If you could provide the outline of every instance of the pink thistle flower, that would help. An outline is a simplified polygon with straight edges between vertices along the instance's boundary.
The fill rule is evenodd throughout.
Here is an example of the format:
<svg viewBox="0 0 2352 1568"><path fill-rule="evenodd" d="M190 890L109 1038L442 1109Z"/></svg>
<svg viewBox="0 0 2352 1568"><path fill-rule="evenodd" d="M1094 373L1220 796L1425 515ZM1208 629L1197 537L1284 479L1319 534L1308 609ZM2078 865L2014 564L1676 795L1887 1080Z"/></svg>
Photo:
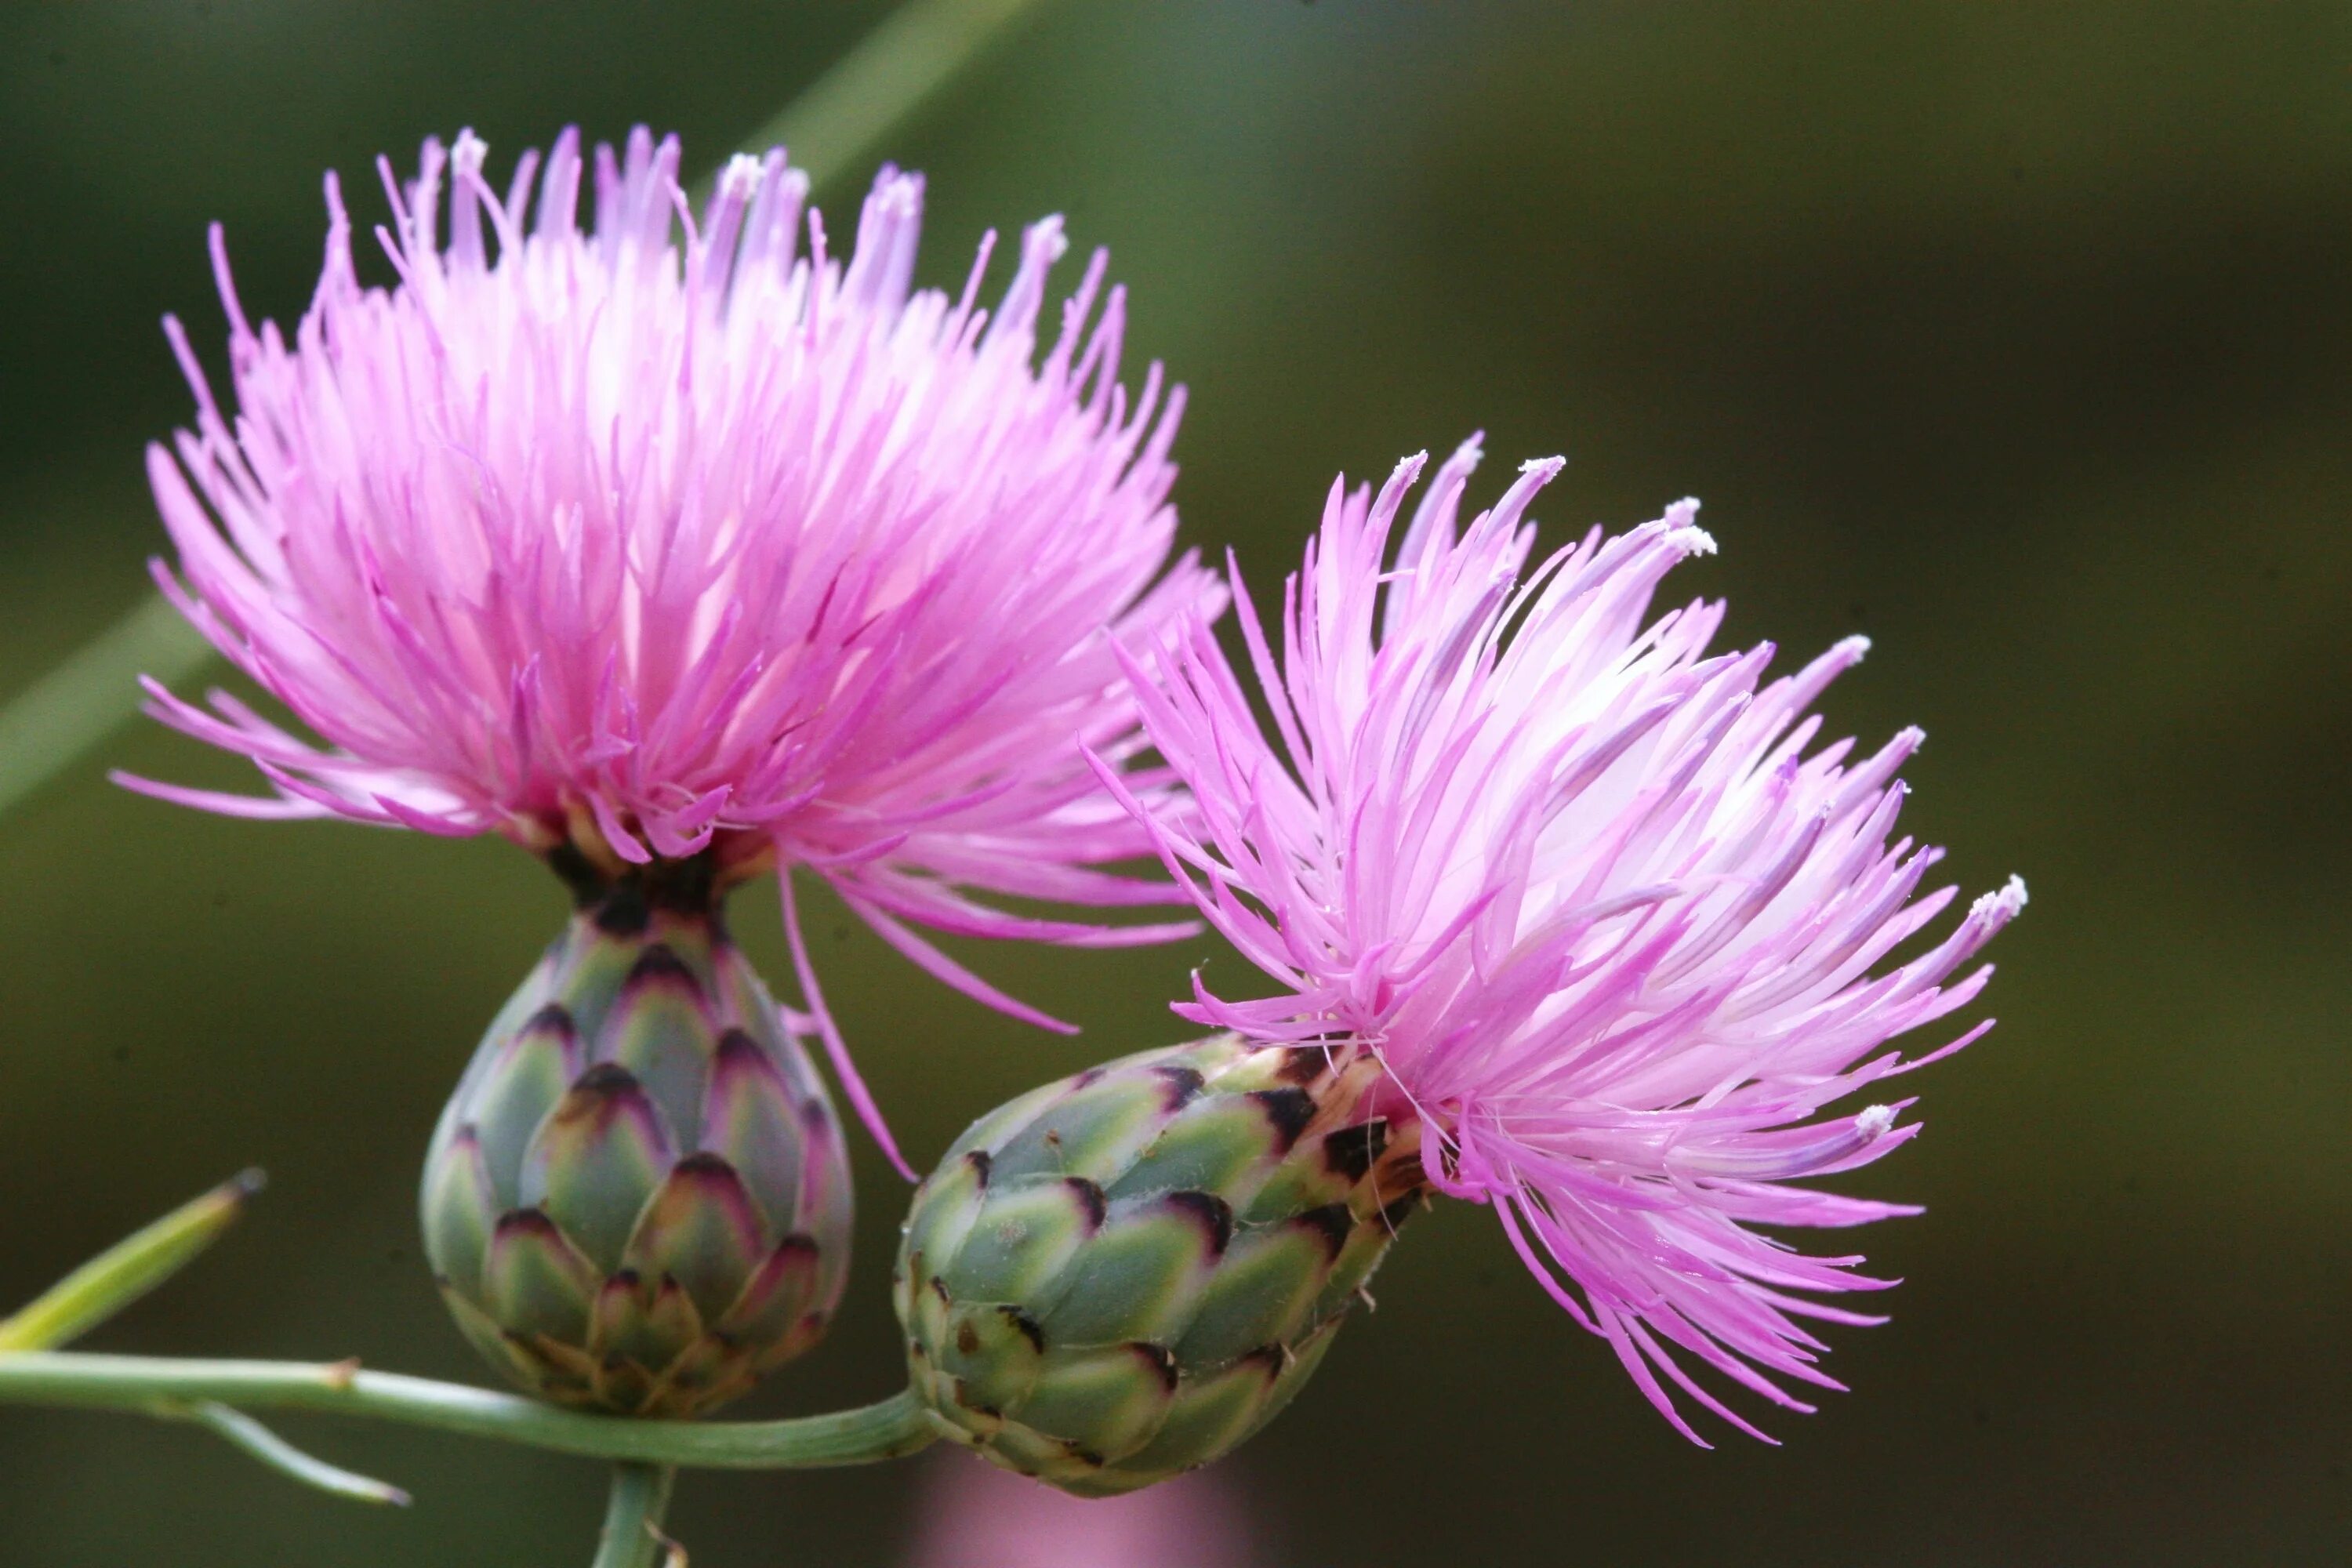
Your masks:
<svg viewBox="0 0 2352 1568"><path fill-rule="evenodd" d="M247 323L215 226L211 247L229 323L233 412L217 404L177 321L165 327L197 397L196 426L148 461L182 576L157 563L158 582L194 625L324 743L289 731L224 692L201 708L150 683L155 717L255 762L276 793L257 799L126 779L163 799L256 818L334 816L450 836L498 832L542 852L568 845L604 867L711 853L732 877L774 864L810 868L915 963L987 1004L1053 1026L950 961L912 928L1089 945L1159 941L1190 927L1107 927L1009 913L975 894L1111 906L1171 902L1171 889L1102 870L1149 842L1093 780L1080 745L1126 763L1139 750L1134 701L1106 631L1136 639L1219 608L1223 590L1189 555L1171 567L1171 446L1183 396L1152 366L1134 396L1118 381L1125 306L1097 252L1038 359L1048 272L1066 247L1055 218L1027 229L1013 279L992 314L976 304L992 235L957 297L911 289L923 182L886 167L865 205L852 257L835 259L806 191L780 150L731 163L697 221L678 184L678 143L644 132L583 160L575 132L523 157L503 195L485 182L482 142L426 142L414 183L381 165L393 222L377 236L397 278L388 289L361 283L338 182L326 180L331 234L317 296L291 334ZM816 988L785 874L784 909L801 982L852 1097L887 1145ZM594 226L578 222L579 187L593 174ZM1129 787L1156 800L1167 781L1143 770Z"/></svg>
<svg viewBox="0 0 2352 1568"><path fill-rule="evenodd" d="M1254 1529L1244 1499L1218 1470L1196 1471L1148 1489L1106 1499L1081 1499L961 1453L944 1454L931 1467L915 1549L908 1559L915 1568L1245 1568L1265 1559L1253 1546Z"/></svg>
<svg viewBox="0 0 2352 1568"><path fill-rule="evenodd" d="M1947 908L1952 889L1914 895L1940 852L1889 837L1906 789L1895 775L1922 738L1910 729L1866 757L1843 741L1811 750L1821 722L1805 710L1866 647L1853 637L1790 676L1759 686L1772 647L1708 655L1723 605L1700 602L1648 621L1653 591L1677 561L1714 549L1688 500L1622 536L1591 533L1522 574L1534 537L1525 509L1562 463L1531 462L1498 504L1457 534L1456 508L1479 454L1474 440L1439 469L1386 567L1391 534L1423 458L1403 462L1376 497L1334 485L1321 526L1283 601L1281 665L1234 572L1248 657L1275 721L1269 739L1204 621L1158 651L1161 691L1145 697L1148 732L1192 794L1181 822L1129 799L1209 921L1283 989L1269 998L1227 1001L1200 985L1180 1015L1260 1039L1371 1053L1384 1071L1380 1113L1420 1119L1433 1186L1493 1206L1523 1261L1576 1321L1607 1339L1649 1400L1695 1442L1664 1383L1759 1437L1678 1362L1676 1349L1777 1405L1807 1411L1782 1381L1835 1388L1801 1320L1876 1322L1808 1297L1890 1284L1854 1273L1859 1256L1807 1257L1755 1226L1845 1226L1916 1210L1793 1184L1870 1163L1916 1134L1900 1102L1831 1115L1826 1107L1962 1047L1990 1025L1907 1061L1885 1042L1970 1004L1991 971L1961 967L2026 901L2021 881L1978 900L1943 939L1899 965L1881 963Z"/></svg>

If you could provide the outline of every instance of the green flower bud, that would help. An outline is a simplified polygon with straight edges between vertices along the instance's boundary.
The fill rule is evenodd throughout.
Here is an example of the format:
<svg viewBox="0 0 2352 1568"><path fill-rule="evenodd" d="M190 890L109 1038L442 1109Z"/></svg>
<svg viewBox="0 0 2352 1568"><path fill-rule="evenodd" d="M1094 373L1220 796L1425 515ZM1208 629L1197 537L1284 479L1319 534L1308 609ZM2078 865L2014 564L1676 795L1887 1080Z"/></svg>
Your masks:
<svg viewBox="0 0 2352 1568"><path fill-rule="evenodd" d="M640 1416L706 1413L819 1339L844 1287L853 1202L843 1137L824 1088L758 976L727 936L705 872L665 865L599 886L490 1027L441 1121L427 1160L420 1201L426 1256L457 1322L491 1363L528 1391L558 1404Z"/></svg>
<svg viewBox="0 0 2352 1568"><path fill-rule="evenodd" d="M1363 1110L1372 1062L1334 1070L1321 1048L1256 1046L1228 1036L1110 1063L1016 1099L971 1127L918 1190L903 1234L893 1285L914 1387L942 1432L1004 1467L1084 1496L1134 1490L1218 1458L1273 1418L1311 1374L1423 1188L1416 1123L1397 1127Z"/></svg>

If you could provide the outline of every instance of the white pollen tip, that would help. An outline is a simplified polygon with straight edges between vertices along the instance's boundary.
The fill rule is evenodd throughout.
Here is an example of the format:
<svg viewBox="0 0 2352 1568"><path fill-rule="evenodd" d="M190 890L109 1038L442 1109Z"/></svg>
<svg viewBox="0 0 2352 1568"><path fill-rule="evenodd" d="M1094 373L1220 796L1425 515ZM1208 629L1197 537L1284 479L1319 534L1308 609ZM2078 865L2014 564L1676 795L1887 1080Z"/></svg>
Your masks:
<svg viewBox="0 0 2352 1568"><path fill-rule="evenodd" d="M1033 222L1024 232L1024 264L1033 258L1049 264L1057 260L1066 252L1068 242L1065 235L1062 215L1055 214Z"/></svg>
<svg viewBox="0 0 2352 1568"><path fill-rule="evenodd" d="M488 145L469 128L462 130L455 142L451 153L452 166L457 173L478 174L485 163Z"/></svg>
<svg viewBox="0 0 2352 1568"><path fill-rule="evenodd" d="M721 190L728 195L747 199L756 192L761 179L763 165L762 160L749 153L737 153L730 160L721 180Z"/></svg>
<svg viewBox="0 0 2352 1568"><path fill-rule="evenodd" d="M1855 1129L1862 1136L1874 1141L1892 1130L1896 1117L1896 1110L1892 1106L1881 1104L1865 1108L1855 1117Z"/></svg>
<svg viewBox="0 0 2352 1568"><path fill-rule="evenodd" d="M2016 916L2029 902L2027 886L2021 878L2012 875L2003 888L1981 896L1976 900L1971 911L1972 915L2005 921Z"/></svg>
<svg viewBox="0 0 2352 1568"><path fill-rule="evenodd" d="M1695 526L1681 526L1674 529L1664 536L1664 542L1684 556L1710 555L1717 552L1717 543L1711 534Z"/></svg>
<svg viewBox="0 0 2352 1568"><path fill-rule="evenodd" d="M1519 471L1524 475L1541 475L1547 481L1565 468L1567 460L1564 456L1556 455L1550 457L1529 459L1522 463Z"/></svg>
<svg viewBox="0 0 2352 1568"><path fill-rule="evenodd" d="M1835 651L1850 663L1860 663L1873 647L1872 640L1866 636L1857 634L1843 639L1836 645Z"/></svg>

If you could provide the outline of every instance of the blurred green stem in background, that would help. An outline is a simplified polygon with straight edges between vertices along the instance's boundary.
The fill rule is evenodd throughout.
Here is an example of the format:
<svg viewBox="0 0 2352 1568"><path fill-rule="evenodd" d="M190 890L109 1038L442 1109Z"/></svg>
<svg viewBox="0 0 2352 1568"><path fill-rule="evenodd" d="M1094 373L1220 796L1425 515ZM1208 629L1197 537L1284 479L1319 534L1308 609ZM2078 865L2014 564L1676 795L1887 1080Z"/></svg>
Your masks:
<svg viewBox="0 0 2352 1568"><path fill-rule="evenodd" d="M782 142L817 190L873 155L878 145L921 102L1009 34L1013 25L1041 9L1045 0L909 0L845 55L786 110L747 142L754 149ZM192 678L212 663L211 647L163 598L143 601L0 710L0 814L4 814L105 741L138 710L142 673L169 685Z"/></svg>
<svg viewBox="0 0 2352 1568"><path fill-rule="evenodd" d="M144 673L169 686L198 673L213 660L214 649L165 599L149 597L0 710L0 813L4 813L103 742L136 712L142 693L137 679Z"/></svg>
<svg viewBox="0 0 2352 1568"><path fill-rule="evenodd" d="M212 1245L264 1184L261 1172L249 1169L152 1224L82 1266L15 1315L0 1322L0 1352L53 1350L78 1338L161 1285Z"/></svg>
<svg viewBox="0 0 2352 1568"><path fill-rule="evenodd" d="M911 110L1008 35L1012 25L1040 9L1045 0L913 0L892 14L780 114L746 141L751 150L782 144L816 190L874 156L880 144Z"/></svg>
<svg viewBox="0 0 2352 1568"><path fill-rule="evenodd" d="M607 1510L592 1568L652 1568L657 1549L669 1557L660 1529L675 1480L675 1469L635 1463L625 1463L615 1466Z"/></svg>

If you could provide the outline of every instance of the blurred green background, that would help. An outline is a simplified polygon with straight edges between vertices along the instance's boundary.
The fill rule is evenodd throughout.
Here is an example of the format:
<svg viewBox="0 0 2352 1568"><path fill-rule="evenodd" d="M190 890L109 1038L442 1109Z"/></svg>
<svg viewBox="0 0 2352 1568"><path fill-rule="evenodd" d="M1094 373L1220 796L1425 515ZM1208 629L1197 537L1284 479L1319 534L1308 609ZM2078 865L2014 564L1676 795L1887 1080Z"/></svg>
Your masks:
<svg viewBox="0 0 2352 1568"><path fill-rule="evenodd" d="M2352 656L2352 10L2339 6L1063 2L903 125L888 153L931 174L926 279L959 281L979 233L1058 209L1133 288L1132 363L1160 355L1192 389L1178 494L1189 535L1275 583L1308 531L1328 479L1489 431L1488 499L1520 457L1566 450L1571 465L1539 509L1553 536L1697 493L1724 551L1676 582L1732 601L1731 634L1805 654L1859 628L1877 650L1829 700L1836 733L1927 726L1909 816L1971 891L2024 872L2034 906L1997 948L1996 1033L1920 1082L1930 1134L1864 1184L1931 1210L1866 1236L1895 1321L1833 1335L1851 1394L1773 1424L1786 1447L1688 1448L1520 1272L1487 1215L1463 1208L1421 1223L1307 1396L1237 1460L1275 1564L2341 1563L2352 1554L2352 1055L2347 1049ZM0 1298L26 1296L94 1248L247 1162L275 1177L263 1206L212 1258L92 1342L110 1349L327 1357L475 1379L415 1256L411 1186L428 1125L483 1024L561 918L552 881L507 844L216 820L122 795L89 761L1 821ZM877 4L90 3L0 9L7 227L0 262L0 693L14 692L136 601L158 544L139 451L188 412L155 319L174 310L217 352L202 226L226 220L248 308L289 319L307 301L323 230L317 178L471 123L506 161L572 121L610 137L639 120L679 130L701 167L761 124L884 14ZM0 1561L39 1565L583 1563L604 1484L594 1466L386 1429L289 1421L294 1435L419 1494L403 1516L305 1494L194 1432L124 1418L0 1410ZM917 1158L1018 1088L1179 1034L1163 1005L1209 944L1134 954L977 951L989 976L1088 1027L1066 1041L1009 1024L922 980L828 909L828 988ZM912 1535L917 1466L823 1476L693 1476L673 1519L699 1568L896 1563ZM861 1145L862 1253L840 1327L753 1412L816 1410L897 1386L886 1274L900 1187ZM226 763L147 725L108 745L105 763L238 785ZM782 975L772 897L736 903L753 951Z"/></svg>

